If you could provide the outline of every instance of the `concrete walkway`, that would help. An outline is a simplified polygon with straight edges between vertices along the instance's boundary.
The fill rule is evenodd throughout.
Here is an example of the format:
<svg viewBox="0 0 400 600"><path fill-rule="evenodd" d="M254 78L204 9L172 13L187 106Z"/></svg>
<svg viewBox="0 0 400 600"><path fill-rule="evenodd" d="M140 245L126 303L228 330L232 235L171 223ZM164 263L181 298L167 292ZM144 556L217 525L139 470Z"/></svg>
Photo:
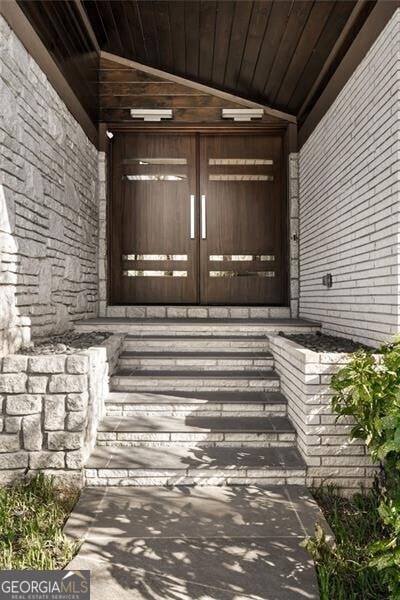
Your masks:
<svg viewBox="0 0 400 600"><path fill-rule="evenodd" d="M153 487L141 488L128 487L118 488L85 489L66 527L66 533L85 540L79 553L68 567L72 569L91 569L91 600L307 600L319 598L317 580L313 564L308 555L298 544L308 534L313 533L315 521L325 524L323 517L307 490L297 486L264 488L254 487L179 487L171 489Z"/></svg>

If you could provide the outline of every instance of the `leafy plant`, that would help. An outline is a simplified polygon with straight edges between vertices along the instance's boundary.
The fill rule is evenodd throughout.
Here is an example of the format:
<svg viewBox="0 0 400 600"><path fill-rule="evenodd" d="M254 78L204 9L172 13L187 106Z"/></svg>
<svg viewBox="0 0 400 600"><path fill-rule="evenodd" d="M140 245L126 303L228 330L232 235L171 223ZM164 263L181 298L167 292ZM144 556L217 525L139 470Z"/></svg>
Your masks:
<svg viewBox="0 0 400 600"><path fill-rule="evenodd" d="M400 342L389 346L382 347L378 356L362 350L354 354L348 364L332 377L331 386L335 393L332 402L333 409L338 415L338 419L342 416L353 416L355 424L351 432L351 437L364 440L374 461L386 461L386 469L397 468L397 464L400 454Z"/></svg>
<svg viewBox="0 0 400 600"><path fill-rule="evenodd" d="M356 544L357 554L352 557L351 551L358 532L353 529L349 533L341 528L335 514L328 512L328 519L337 535L337 528L341 531L342 541L338 540L337 545L331 547L320 532L306 541L306 546L314 557L318 566L322 598L388 598L400 600L400 340L392 344L382 346L376 354L363 350L354 353L345 367L332 377L331 387L334 391L332 406L338 417L352 417L354 423L350 437L364 440L374 462L379 462L381 469L379 481L373 493L375 504L365 516L367 524L379 522L378 534L371 539L365 538L363 548ZM377 575L375 596L365 589L359 596L350 584L356 573L366 575L371 579L371 571ZM346 591L331 596L331 591L322 592L332 588L328 580L337 582L342 576ZM387 596L380 596L382 584L387 590Z"/></svg>

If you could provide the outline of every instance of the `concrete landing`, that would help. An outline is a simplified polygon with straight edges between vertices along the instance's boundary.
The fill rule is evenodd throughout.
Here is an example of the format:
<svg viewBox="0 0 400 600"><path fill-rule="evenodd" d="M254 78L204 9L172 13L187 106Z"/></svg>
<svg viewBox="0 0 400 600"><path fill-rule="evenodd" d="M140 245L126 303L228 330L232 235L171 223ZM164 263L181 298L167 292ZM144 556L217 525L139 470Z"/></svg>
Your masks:
<svg viewBox="0 0 400 600"><path fill-rule="evenodd" d="M73 537L85 540L79 554L69 565L69 569L91 569L92 599L123 600L281 600L318 599L319 595L315 569L306 551L299 546L300 541L313 532L316 520L327 528L322 515L306 489L298 486L265 488L255 487L184 487L171 489L161 488L115 488L85 489L66 526L66 533Z"/></svg>

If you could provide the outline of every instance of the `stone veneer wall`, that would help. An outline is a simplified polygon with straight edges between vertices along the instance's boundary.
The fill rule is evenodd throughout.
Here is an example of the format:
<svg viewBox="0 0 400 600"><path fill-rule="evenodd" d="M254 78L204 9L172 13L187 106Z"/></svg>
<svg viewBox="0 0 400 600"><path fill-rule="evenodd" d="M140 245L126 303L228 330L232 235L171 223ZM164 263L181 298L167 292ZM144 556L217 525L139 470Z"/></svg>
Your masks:
<svg viewBox="0 0 400 600"><path fill-rule="evenodd" d="M13 354L0 359L0 484L7 483L29 472L43 471L76 485L82 485L82 468L95 444L98 424L104 413L104 403L109 391L108 379L116 364L124 335L113 335L97 347L69 355L33 355Z"/></svg>
<svg viewBox="0 0 400 600"><path fill-rule="evenodd" d="M400 203L399 199L400 153L400 9L398 9L324 117L301 149L299 156L300 180L300 316L321 322L325 332L349 337L374 345L397 334L400 328L400 287L399 273L400 251ZM330 290L322 285L322 276L327 273L333 274L333 286Z"/></svg>
<svg viewBox="0 0 400 600"><path fill-rule="evenodd" d="M281 336L270 336L270 349L275 359L275 368L281 379L281 390L288 400L288 415L297 430L297 446L307 465L307 485L318 485L323 482L336 484L346 493L353 493L362 485L367 486L372 483L375 469L363 443L357 440L350 440L351 420L342 418L337 422L331 407L332 391L330 387L331 376L348 361L348 354L334 353L319 353L308 350L294 342Z"/></svg>
<svg viewBox="0 0 400 600"><path fill-rule="evenodd" d="M43 336L71 328L74 320L94 316L97 311L97 290L98 284L97 261L98 202L97 197L98 153L39 68L4 19L0 15L0 356L17 351L21 344L29 339L30 323L32 336Z"/></svg>

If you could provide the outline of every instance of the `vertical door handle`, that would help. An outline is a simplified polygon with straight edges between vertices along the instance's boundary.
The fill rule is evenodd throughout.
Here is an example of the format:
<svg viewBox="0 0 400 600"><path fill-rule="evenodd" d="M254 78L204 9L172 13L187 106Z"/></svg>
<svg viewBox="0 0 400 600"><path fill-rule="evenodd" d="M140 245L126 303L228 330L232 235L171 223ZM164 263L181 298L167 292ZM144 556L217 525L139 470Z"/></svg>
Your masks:
<svg viewBox="0 0 400 600"><path fill-rule="evenodd" d="M191 193L190 198L190 239L194 239L195 237L195 195Z"/></svg>
<svg viewBox="0 0 400 600"><path fill-rule="evenodd" d="M201 195L201 235L202 239L206 239L206 197L205 195Z"/></svg>

